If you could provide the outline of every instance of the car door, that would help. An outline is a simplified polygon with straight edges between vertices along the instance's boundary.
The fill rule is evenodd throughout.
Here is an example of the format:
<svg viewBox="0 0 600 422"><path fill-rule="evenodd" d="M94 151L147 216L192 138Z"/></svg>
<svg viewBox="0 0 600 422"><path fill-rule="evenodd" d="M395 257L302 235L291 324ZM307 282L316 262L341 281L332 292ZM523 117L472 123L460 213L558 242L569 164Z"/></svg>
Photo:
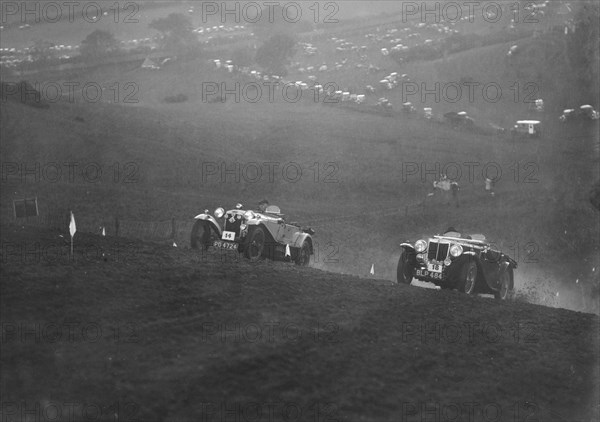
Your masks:
<svg viewBox="0 0 600 422"><path fill-rule="evenodd" d="M281 224L279 241L284 244L291 244L294 238L294 234L298 231L297 227L293 226L284 223L282 224Z"/></svg>

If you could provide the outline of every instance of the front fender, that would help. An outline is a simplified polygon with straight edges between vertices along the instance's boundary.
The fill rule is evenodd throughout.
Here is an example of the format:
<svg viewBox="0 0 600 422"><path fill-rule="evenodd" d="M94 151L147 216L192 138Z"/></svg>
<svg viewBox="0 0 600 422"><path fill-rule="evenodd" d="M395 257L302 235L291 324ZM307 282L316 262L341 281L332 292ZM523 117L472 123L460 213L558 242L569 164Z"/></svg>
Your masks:
<svg viewBox="0 0 600 422"><path fill-rule="evenodd" d="M219 236L220 239L222 232L222 230L220 226L214 217L208 214L204 213L203 213L194 217L195 220L201 220L209 222L215 231Z"/></svg>

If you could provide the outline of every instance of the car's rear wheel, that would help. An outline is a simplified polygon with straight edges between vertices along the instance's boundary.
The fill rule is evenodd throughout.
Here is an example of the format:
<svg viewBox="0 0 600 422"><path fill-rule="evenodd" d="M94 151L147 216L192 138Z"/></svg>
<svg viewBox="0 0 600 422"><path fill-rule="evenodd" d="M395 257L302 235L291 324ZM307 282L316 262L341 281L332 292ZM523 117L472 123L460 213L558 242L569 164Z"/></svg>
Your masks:
<svg viewBox="0 0 600 422"><path fill-rule="evenodd" d="M460 291L466 294L471 295L475 293L477 276L477 272L478 272L476 263L472 259L463 264L461 271L458 287Z"/></svg>
<svg viewBox="0 0 600 422"><path fill-rule="evenodd" d="M404 248L402 248L398 263L397 270L397 282L400 284L405 284L410 285L412 281L413 277L414 264L408 251Z"/></svg>
<svg viewBox="0 0 600 422"><path fill-rule="evenodd" d="M508 268L501 276L500 283L500 287L499 291L495 292L494 291L494 295L497 300L505 300L509 298L510 292L512 285L512 281L513 273L511 268Z"/></svg>
<svg viewBox="0 0 600 422"><path fill-rule="evenodd" d="M266 236L263 227L255 227L248 235L248 240L245 246L244 251L245 256L251 261L257 261L261 259L265 248L266 240Z"/></svg>
<svg viewBox="0 0 600 422"><path fill-rule="evenodd" d="M198 249L202 247L205 251L210 245L210 232L211 230L209 225L206 221L202 220L197 220L194 225L191 232L190 243L192 249Z"/></svg>
<svg viewBox="0 0 600 422"><path fill-rule="evenodd" d="M295 263L300 266L308 266L310 261L311 252L309 243L305 241L302 245L300 249L296 258Z"/></svg>

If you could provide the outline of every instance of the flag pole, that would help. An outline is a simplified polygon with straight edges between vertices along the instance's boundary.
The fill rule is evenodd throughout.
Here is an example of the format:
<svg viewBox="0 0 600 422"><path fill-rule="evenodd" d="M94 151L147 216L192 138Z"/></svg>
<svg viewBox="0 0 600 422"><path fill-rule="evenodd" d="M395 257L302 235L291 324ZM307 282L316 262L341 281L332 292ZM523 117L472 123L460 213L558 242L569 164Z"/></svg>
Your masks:
<svg viewBox="0 0 600 422"><path fill-rule="evenodd" d="M69 230L71 237L71 257L73 261L74 259L73 246L73 239L74 235L76 232L76 225L73 212L71 210L71 216L69 226Z"/></svg>

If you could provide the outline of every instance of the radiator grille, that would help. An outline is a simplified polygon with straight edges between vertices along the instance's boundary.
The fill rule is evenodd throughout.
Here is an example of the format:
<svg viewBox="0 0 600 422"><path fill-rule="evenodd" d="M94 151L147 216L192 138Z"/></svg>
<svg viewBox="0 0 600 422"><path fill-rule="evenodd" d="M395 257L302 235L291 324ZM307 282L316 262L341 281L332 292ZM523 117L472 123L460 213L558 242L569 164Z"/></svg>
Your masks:
<svg viewBox="0 0 600 422"><path fill-rule="evenodd" d="M434 241L430 241L428 249L428 259L431 260L443 261L448 257L449 244L445 243L441 243Z"/></svg>
<svg viewBox="0 0 600 422"><path fill-rule="evenodd" d="M224 230L227 231L234 232L236 237L240 236L240 227L243 221L243 218L239 215L234 215L233 218L235 219L233 223L229 220L233 217L231 215L227 214L225 218Z"/></svg>

